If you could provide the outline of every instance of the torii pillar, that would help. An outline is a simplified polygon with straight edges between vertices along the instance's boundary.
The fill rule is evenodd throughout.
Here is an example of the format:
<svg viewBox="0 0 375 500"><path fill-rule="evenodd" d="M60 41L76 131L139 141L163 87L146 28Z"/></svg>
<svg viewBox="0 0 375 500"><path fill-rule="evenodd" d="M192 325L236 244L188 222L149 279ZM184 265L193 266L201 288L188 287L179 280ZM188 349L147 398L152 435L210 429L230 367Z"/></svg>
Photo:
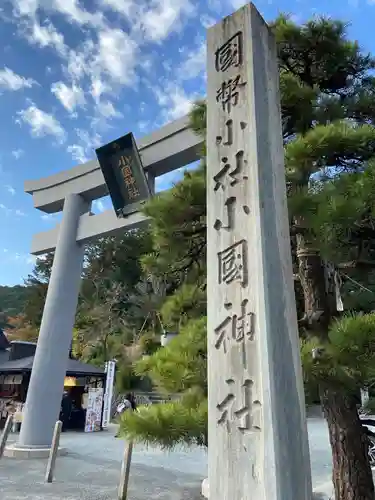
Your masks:
<svg viewBox="0 0 375 500"><path fill-rule="evenodd" d="M54 425L59 417L61 402L70 346L71 342L80 285L84 254L84 244L77 243L77 231L81 215L89 211L91 203L86 202L79 194L70 194L65 198L63 212L45 304L43 315L24 412L18 445L19 448L47 448L51 446Z"/></svg>

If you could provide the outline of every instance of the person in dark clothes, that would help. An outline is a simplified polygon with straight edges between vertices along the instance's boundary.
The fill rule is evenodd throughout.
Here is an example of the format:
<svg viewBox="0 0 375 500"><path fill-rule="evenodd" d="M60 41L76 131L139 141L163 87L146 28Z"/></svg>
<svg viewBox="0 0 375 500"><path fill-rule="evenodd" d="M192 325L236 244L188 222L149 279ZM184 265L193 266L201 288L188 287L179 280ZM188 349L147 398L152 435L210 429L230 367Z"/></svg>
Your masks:
<svg viewBox="0 0 375 500"><path fill-rule="evenodd" d="M128 410L135 411L136 409L136 403L135 398L133 393L128 393L122 401L118 406L117 409L117 413L120 417L122 413L123 413ZM115 438L119 438L119 431L115 434Z"/></svg>
<svg viewBox="0 0 375 500"><path fill-rule="evenodd" d="M134 411L138 408L137 407L135 396L134 393L131 393L130 396L130 401L133 412Z"/></svg>
<svg viewBox="0 0 375 500"><path fill-rule="evenodd" d="M72 409L72 401L70 396L68 392L64 391L61 407L61 411L62 431L66 431L67 426L71 415Z"/></svg>

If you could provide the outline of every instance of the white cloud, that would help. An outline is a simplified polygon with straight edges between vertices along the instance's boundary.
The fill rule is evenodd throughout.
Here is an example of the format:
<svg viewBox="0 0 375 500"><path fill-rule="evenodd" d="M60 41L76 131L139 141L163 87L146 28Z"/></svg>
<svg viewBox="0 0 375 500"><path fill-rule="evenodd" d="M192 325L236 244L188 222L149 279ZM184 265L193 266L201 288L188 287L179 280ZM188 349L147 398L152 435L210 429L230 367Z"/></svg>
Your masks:
<svg viewBox="0 0 375 500"><path fill-rule="evenodd" d="M201 23L204 28L207 29L212 26L216 24L218 21L217 19L211 16L203 14L200 18Z"/></svg>
<svg viewBox="0 0 375 500"><path fill-rule="evenodd" d="M189 52L185 60L178 71L179 79L184 80L192 79L200 75L205 73L206 61L206 42L204 41L190 51Z"/></svg>
<svg viewBox="0 0 375 500"><path fill-rule="evenodd" d="M52 9L67 17L69 21L80 25L84 25L101 26L104 21L102 12L97 11L92 13L82 8L79 4L79 0L52 0Z"/></svg>
<svg viewBox="0 0 375 500"><path fill-rule="evenodd" d="M35 264L37 257L29 254L18 253L14 253L13 255L12 253L12 259L19 262L23 262L27 264Z"/></svg>
<svg viewBox="0 0 375 500"><path fill-rule="evenodd" d="M167 120L174 120L183 116L190 112L194 101L194 99L186 94L182 88L175 87L169 97L170 99L170 106L166 113Z"/></svg>
<svg viewBox="0 0 375 500"><path fill-rule="evenodd" d="M165 122L177 119L189 113L193 104L197 97L197 95L188 95L182 87L174 83L168 83L162 88L154 88L152 89L159 105L162 109L162 116Z"/></svg>
<svg viewBox="0 0 375 500"><path fill-rule="evenodd" d="M84 105L86 101L84 94L83 89L74 83L73 83L71 87L62 82L57 82L52 84L51 91L66 109L72 114L76 108Z"/></svg>
<svg viewBox="0 0 375 500"><path fill-rule="evenodd" d="M142 9L138 16L138 28L147 39L151 41L156 42L164 40L169 34L180 30L182 26L182 21L183 17L190 17L197 11L189 0L152 0L147 8Z"/></svg>
<svg viewBox="0 0 375 500"><path fill-rule="evenodd" d="M42 27L36 19L33 19L30 23L27 38L30 42L35 44L43 48L50 46L56 49L57 52L62 56L66 55L67 49L64 40L64 36L58 32L51 22L46 22Z"/></svg>
<svg viewBox="0 0 375 500"><path fill-rule="evenodd" d="M95 118L91 125L100 127L107 125L102 119L110 119L122 116L109 99L109 92L113 98L125 85L134 88L138 82L136 69L141 67L146 71L150 71L150 61L148 57L140 58L141 47L147 42L160 43L172 33L179 31L187 20L197 13L195 2L188 0L97 0L95 9L90 6L88 11L81 0L11 0L19 17L18 30L33 43L43 48L52 47L63 60L63 72L70 83L56 82L51 90L69 112L74 113L77 107L83 105L85 97L81 88L83 80L87 89L87 83L92 87L89 91L95 102ZM40 24L39 17L39 10L43 17L59 13L69 22L89 29L83 29L81 42L69 47L67 36L58 31L49 19ZM130 28L130 34L119 26L119 20L113 21L113 12L120 14ZM73 151L76 157L84 158L80 151L75 147ZM191 72L199 70L191 68ZM104 15L112 14L110 18ZM190 68L194 65L191 61Z"/></svg>
<svg viewBox="0 0 375 500"><path fill-rule="evenodd" d="M74 160L80 163L84 163L95 156L94 150L102 144L102 139L100 135L96 133L91 134L84 130L80 129L76 129L75 131L78 139L77 142L68 146L67 150L72 156Z"/></svg>
<svg viewBox="0 0 375 500"><path fill-rule="evenodd" d="M27 264L33 264L33 266L36 262L37 258L35 255L30 255L32 254L28 255L27 254L26 260Z"/></svg>
<svg viewBox="0 0 375 500"><path fill-rule="evenodd" d="M49 114L38 108L35 104L31 104L29 107L17 113L20 118L16 122L22 122L26 124L30 127L32 136L41 137L48 135L54 136L60 142L64 142L66 134L65 131L57 119L51 114Z"/></svg>
<svg viewBox="0 0 375 500"><path fill-rule="evenodd" d="M119 29L106 29L99 32L98 39L98 53L95 59L94 65L94 69L109 76L115 82L125 85L129 85L133 83L136 75L135 74L136 57L138 46L134 40L129 37L125 32Z"/></svg>
<svg viewBox="0 0 375 500"><path fill-rule="evenodd" d="M167 93L165 92L165 88L154 87L150 86L150 87L154 94L156 98L158 105L163 108L167 106L169 101L169 97Z"/></svg>
<svg viewBox="0 0 375 500"><path fill-rule="evenodd" d="M138 124L138 129L141 133L145 134L149 131L150 131L151 126L151 122L149 121L138 121L137 126Z"/></svg>
<svg viewBox="0 0 375 500"><path fill-rule="evenodd" d="M136 8L136 6L134 0L102 0L103 6L104 8L107 7L114 11L123 15L123 16L130 17L132 13Z"/></svg>
<svg viewBox="0 0 375 500"><path fill-rule="evenodd" d="M7 216L14 215L12 216L22 217L27 215L22 211L23 210L10 208L6 206L2 203L0 203L0 210L2 210Z"/></svg>
<svg viewBox="0 0 375 500"><path fill-rule="evenodd" d="M106 209L105 205L101 199L96 199L98 200L94 200L93 205L93 210L100 212L100 213L105 211Z"/></svg>
<svg viewBox="0 0 375 500"><path fill-rule="evenodd" d="M183 20L190 17L195 14L196 8L190 0L150 0L146 2L142 2L139 0L102 0L103 6L111 9L127 19L132 27L132 33L135 38L140 41L145 39L155 42L159 42L165 39L172 33L180 30L183 24Z"/></svg>
<svg viewBox="0 0 375 500"><path fill-rule="evenodd" d="M76 133L80 141L84 146L86 149L90 149L92 150L97 148L102 145L102 139L100 135L96 133L89 133L85 130L81 129L75 129Z"/></svg>
<svg viewBox="0 0 375 500"><path fill-rule="evenodd" d="M110 91L110 87L99 78L93 78L91 84L91 94L93 98L97 101L102 95L103 94L109 91Z"/></svg>
<svg viewBox="0 0 375 500"><path fill-rule="evenodd" d="M14 188L10 185L6 185L5 187L8 192L12 195L15 195L16 192Z"/></svg>
<svg viewBox="0 0 375 500"><path fill-rule="evenodd" d="M56 216L56 214L43 213L41 216L41 218L43 221L47 221L49 222L55 220Z"/></svg>
<svg viewBox="0 0 375 500"><path fill-rule="evenodd" d="M0 89L16 91L25 88L30 88L37 83L31 78L26 78L22 76L17 74L6 66L3 70L0 70Z"/></svg>
<svg viewBox="0 0 375 500"><path fill-rule="evenodd" d="M16 0L14 1L14 5L16 12L20 15L35 15L36 12L39 6L39 0Z"/></svg>
<svg viewBox="0 0 375 500"><path fill-rule="evenodd" d="M185 22L198 13L196 2L192 0L98 0L86 3L82 0L11 0L19 16L18 31L34 44L42 48L52 48L61 57L63 77L55 77L51 91L69 113L74 116L79 107L84 107L89 118L93 134L82 135L77 138L70 137L66 148L76 162L85 162L94 156L93 149L102 143L99 134L110 124L110 120L121 117L127 112L117 105L116 96L126 86L135 89L138 84L137 70L146 71L153 75L149 56L153 49L148 42L156 44L163 41L172 33L179 32ZM64 128L54 115L40 109L32 102L31 105L18 113L19 122L28 124L34 136L52 135L62 142L68 137ZM157 100L162 109L161 115L165 121L175 119L190 110L192 99L178 84L168 84L163 88L158 82ZM205 56L205 44L198 44L195 53L186 54L186 59L181 66L172 65L177 73L184 72L179 81L190 79L201 74ZM61 14L67 22L82 26L80 39L68 37L69 31L60 32L56 14ZM162 62L164 58L158 45L154 55ZM114 11L120 14L123 19L113 16ZM124 24L130 28L124 30Z"/></svg>
<svg viewBox="0 0 375 500"><path fill-rule="evenodd" d="M86 10L79 5L80 1L78 0L13 0L14 10L15 14L19 16L35 17L39 8L42 8L50 12L56 12L66 17L68 21L81 25L89 24L94 26L103 24L103 15L99 12L92 13Z"/></svg>
<svg viewBox="0 0 375 500"><path fill-rule="evenodd" d="M97 31L97 40L94 41L90 38L85 40L81 46L68 52L66 65L63 69L66 77L74 82L78 82L87 77L90 83L90 93L96 103L105 94L109 94L114 95L125 86L135 86L137 78L135 69L138 63L137 57L139 46L127 33L119 29L113 29L106 27Z"/></svg>
<svg viewBox="0 0 375 500"><path fill-rule="evenodd" d="M154 61L154 56L151 54L147 54L146 56L140 59L139 64L139 65L145 72L150 73L153 67Z"/></svg>
<svg viewBox="0 0 375 500"><path fill-rule="evenodd" d="M122 113L115 109L113 104L109 101L101 101L97 103L97 110L101 116L108 119L111 118L120 118L123 116Z"/></svg>
<svg viewBox="0 0 375 500"><path fill-rule="evenodd" d="M80 163L84 163L88 161L89 159L86 155L85 149L82 145L76 144L72 144L67 147L67 152L71 154L73 159L79 162Z"/></svg>
<svg viewBox="0 0 375 500"><path fill-rule="evenodd" d="M81 78L89 72L91 67L92 61L91 61L93 52L95 51L95 45L92 39L86 39L79 48L70 50L67 56L67 61L66 66L63 70L66 72L67 76L74 80L77 80Z"/></svg>
<svg viewBox="0 0 375 500"><path fill-rule="evenodd" d="M25 152L21 149L15 149L17 150L13 150L11 153L14 158L18 160L24 153Z"/></svg>

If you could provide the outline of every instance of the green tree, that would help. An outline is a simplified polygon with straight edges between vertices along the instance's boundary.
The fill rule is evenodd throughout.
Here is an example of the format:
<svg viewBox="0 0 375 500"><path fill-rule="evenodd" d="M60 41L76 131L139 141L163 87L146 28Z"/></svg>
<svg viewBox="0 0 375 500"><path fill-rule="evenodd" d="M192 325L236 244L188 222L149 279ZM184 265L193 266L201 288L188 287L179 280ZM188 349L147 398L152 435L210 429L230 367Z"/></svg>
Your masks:
<svg viewBox="0 0 375 500"><path fill-rule="evenodd" d="M129 298L134 291L135 285L140 281L142 273L140 262L140 256L151 249L150 235L146 232L141 230L132 230L118 237L103 238L86 246L84 267L82 275L82 282L77 317L77 323L80 327L80 334L76 333L75 344L75 352L82 352L86 345L77 346L79 340L85 345L84 332L91 346L93 339L93 331L89 332L88 326L89 322L89 311L91 307L95 319L95 324L98 325L100 308L103 314L103 321L105 315L104 304L108 302L108 297L115 287L121 286L121 294L116 299L115 307L117 312L121 311L123 318L132 305ZM25 281L27 293L27 299L25 307L25 321L38 329L41 322L53 261L53 253L49 253L42 259L38 259L32 272Z"/></svg>
<svg viewBox="0 0 375 500"><path fill-rule="evenodd" d="M206 361L207 354L206 341L206 302L205 291L206 273L205 253L206 249L205 200L205 183L204 164L196 170L185 173L183 181L178 183L169 191L154 197L149 203L145 211L150 218L150 228L153 241L153 251L141 260L146 273L158 276L168 284L165 291L165 300L159 304L159 312L164 327L169 331L178 332L177 336L165 347L142 359L136 364L135 371L140 376L148 376L158 390L168 396L173 395L173 401L164 404L142 407L134 414L124 414L122 424L122 432L133 439L170 447L180 443L190 443L207 444L207 394Z"/></svg>
<svg viewBox="0 0 375 500"><path fill-rule="evenodd" d="M89 299L81 302L75 325L76 332L75 336L80 345L81 357L88 361L95 359L99 360L103 364L114 356L113 347L115 335L122 337L125 332L125 325L121 315L118 311L118 305L122 292L122 288L120 284L115 284L110 288L106 288L104 295L100 294L100 290Z"/></svg>
<svg viewBox="0 0 375 500"><path fill-rule="evenodd" d="M85 254L85 264L83 273L82 296L89 296L92 291L97 292L97 283L102 283L102 290L114 283L120 283L124 289L126 288L131 289L138 283L141 278L142 272L140 262L140 256L150 251L151 247L151 241L149 233L146 231L137 229L129 231L120 236L114 237L101 238L87 246Z"/></svg>
<svg viewBox="0 0 375 500"><path fill-rule="evenodd" d="M370 186L373 176L371 162L375 152L375 128L373 124L375 105L375 84L370 72L374 67L373 57L361 53L359 47L346 38L345 25L339 21L317 20L298 26L282 16L274 25L278 45L285 147L286 170L290 199L291 231L295 238L297 277L302 285L305 309L299 323L309 338L319 339L319 348L324 351L331 349L331 328L339 314L335 292L335 272L332 273L332 262L338 270L341 266L349 270L373 259L374 233L360 231L373 227L373 196ZM318 381L321 404L328 423L333 457L333 478L336 500L374 498L374 490L372 476L368 461L366 441L359 418L353 392L360 380L337 377L332 366L326 373L326 377Z"/></svg>
<svg viewBox="0 0 375 500"><path fill-rule="evenodd" d="M137 413L124 412L121 424L122 432L129 438L169 448L179 444L195 444L207 446L207 414L206 317L197 319L188 321L181 329L178 335L164 348L159 349L151 356L147 356L137 363L136 372L139 376L148 376L159 391L167 396L173 395L178 397L173 401L149 407L140 407Z"/></svg>
<svg viewBox="0 0 375 500"><path fill-rule="evenodd" d="M23 313L26 302L28 298L28 288L24 286L17 285L15 286L0 286L0 309L4 312L10 316L15 316L19 314Z"/></svg>
<svg viewBox="0 0 375 500"><path fill-rule="evenodd" d="M0 312L0 329L2 330L9 329L13 328L12 323L11 325L10 319L7 314L1 311Z"/></svg>
<svg viewBox="0 0 375 500"><path fill-rule="evenodd" d="M46 295L53 263L54 253L48 253L42 258L38 258L32 272L25 281L25 284L28 290L28 298L25 305L24 312L26 320L33 326L39 328L41 323Z"/></svg>
<svg viewBox="0 0 375 500"><path fill-rule="evenodd" d="M370 311L359 301L350 301L353 280L372 291L374 259L374 225L375 87L371 72L375 65L372 57L361 52L357 44L347 39L345 25L338 21L316 19L300 26L281 15L272 26L278 46L282 116L293 253L301 334L304 339L302 353L306 382L318 384L320 399L328 424L333 457L333 478L336 500L374 500L374 488L367 455L366 444L353 395L354 391L373 379L374 318L372 314L343 317L337 302L337 276L347 279L343 288L344 304L354 311ZM170 276L176 285L175 296L181 294L184 283L205 290L205 170L204 165L195 172L186 174L184 179L170 191L153 199L146 211L151 218L154 253L144 260L144 266ZM182 374L175 370L165 377L164 365L187 333L195 324L194 309L189 311L180 335L163 351L158 351L138 367L141 372L146 371L157 386L177 390L182 398L173 405L150 410L143 409L140 415L125 415L122 427L124 433L144 441L157 441L169 446L189 438L189 414L186 410L181 423L179 409L187 410L183 395L191 388L183 383L186 377L194 379L199 373L192 362ZM205 105L199 102L192 114L192 128L205 136ZM193 346L184 344L179 354L189 356ZM205 434L206 421L201 419L200 436ZM198 404L204 404L206 393L202 390ZM191 433L196 436L196 422L192 418ZM180 417L175 420L171 411L176 411ZM181 311L186 308L185 301L181 301ZM204 377L198 385L204 386ZM179 316L177 310L172 317Z"/></svg>

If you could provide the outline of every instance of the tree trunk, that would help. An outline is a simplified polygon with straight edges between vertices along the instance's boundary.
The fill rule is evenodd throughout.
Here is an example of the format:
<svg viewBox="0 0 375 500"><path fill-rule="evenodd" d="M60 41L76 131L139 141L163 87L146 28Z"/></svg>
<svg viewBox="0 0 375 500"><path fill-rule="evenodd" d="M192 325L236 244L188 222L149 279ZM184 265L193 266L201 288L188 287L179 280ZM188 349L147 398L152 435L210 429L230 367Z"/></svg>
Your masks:
<svg viewBox="0 0 375 500"><path fill-rule="evenodd" d="M335 500L374 500L374 488L367 450L366 439L359 418L356 406L349 389L343 388L341 393L339 387L327 386L320 388L320 397L323 411L328 424L333 460L333 481L335 492ZM296 238L297 247L298 273L303 291L305 311L300 324L306 328L308 332L320 338L323 346L328 340L328 328L333 316L336 312L334 308L336 301L332 294L332 287L328 286L325 266L319 254L307 239L305 235L298 234Z"/></svg>
<svg viewBox="0 0 375 500"><path fill-rule="evenodd" d="M326 281L324 265L319 255L315 250L303 248L298 248L297 253L299 268L299 275L304 297L304 315L300 322L300 324L324 339L326 339L328 331L328 327L331 317L328 296L326 292ZM297 242L301 243L302 237L298 237Z"/></svg>
<svg viewBox="0 0 375 500"><path fill-rule="evenodd" d="M323 411L328 424L329 433L333 462L332 478L334 486L336 500L374 500L374 488L372 474L368 458L368 446L367 437L363 430L358 414L354 398L335 389L321 388L321 399Z"/></svg>

